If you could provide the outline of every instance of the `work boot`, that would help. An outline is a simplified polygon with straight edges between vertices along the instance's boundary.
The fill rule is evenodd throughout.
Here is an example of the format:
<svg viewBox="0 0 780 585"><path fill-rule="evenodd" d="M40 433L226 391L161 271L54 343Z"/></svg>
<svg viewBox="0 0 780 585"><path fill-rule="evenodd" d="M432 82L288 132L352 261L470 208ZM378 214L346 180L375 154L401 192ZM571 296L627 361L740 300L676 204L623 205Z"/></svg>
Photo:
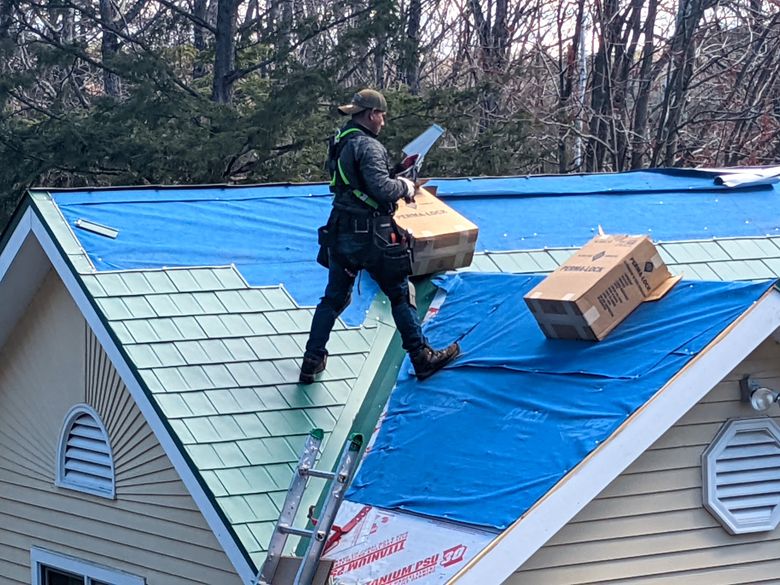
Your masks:
<svg viewBox="0 0 780 585"><path fill-rule="evenodd" d="M299 377L299 382L302 384L310 384L314 382L315 376L325 370L327 361L327 353L322 357L316 357L304 355Z"/></svg>
<svg viewBox="0 0 780 585"><path fill-rule="evenodd" d="M434 350L426 344L420 349L410 355L411 360L418 380L424 380L442 368L454 359L460 352L459 344L454 342L442 350Z"/></svg>

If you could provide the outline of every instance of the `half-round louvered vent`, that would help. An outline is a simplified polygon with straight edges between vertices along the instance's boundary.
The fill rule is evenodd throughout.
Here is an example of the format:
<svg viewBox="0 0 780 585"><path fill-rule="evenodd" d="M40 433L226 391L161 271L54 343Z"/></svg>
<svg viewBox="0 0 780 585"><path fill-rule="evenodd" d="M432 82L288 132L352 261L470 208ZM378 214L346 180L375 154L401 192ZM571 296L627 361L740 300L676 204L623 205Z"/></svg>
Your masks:
<svg viewBox="0 0 780 585"><path fill-rule="evenodd" d="M736 534L774 530L780 521L780 428L769 418L733 420L726 423L713 442L703 454L703 469L704 501L705 506L731 534Z"/></svg>
<svg viewBox="0 0 780 585"><path fill-rule="evenodd" d="M71 409L66 418L59 446L57 478L56 483L59 486L113 499L115 492L115 479L113 458L106 430L95 411L87 405L77 405Z"/></svg>

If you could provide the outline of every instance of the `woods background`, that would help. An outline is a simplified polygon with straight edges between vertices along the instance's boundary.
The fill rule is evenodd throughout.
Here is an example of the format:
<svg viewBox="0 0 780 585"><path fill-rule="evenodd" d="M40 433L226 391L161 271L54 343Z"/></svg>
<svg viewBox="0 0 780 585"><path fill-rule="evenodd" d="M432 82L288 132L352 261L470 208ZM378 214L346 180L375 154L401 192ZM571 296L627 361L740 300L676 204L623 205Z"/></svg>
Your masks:
<svg viewBox="0 0 780 585"><path fill-rule="evenodd" d="M0 218L3 222L26 187L33 185L63 186L323 180L325 140L341 122L333 109L361 86L380 88L391 105L384 140L393 154L433 121L449 130L426 162L426 175L446 176L617 171L655 166L710 166L776 163L780 155L780 1L776 0L530 0L0 0Z"/></svg>

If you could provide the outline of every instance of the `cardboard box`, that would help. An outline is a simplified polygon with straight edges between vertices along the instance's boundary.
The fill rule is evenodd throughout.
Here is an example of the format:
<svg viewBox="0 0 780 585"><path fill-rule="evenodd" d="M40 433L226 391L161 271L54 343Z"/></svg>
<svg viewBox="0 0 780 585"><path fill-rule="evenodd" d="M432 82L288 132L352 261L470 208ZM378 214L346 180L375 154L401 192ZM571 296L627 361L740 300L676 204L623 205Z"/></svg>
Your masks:
<svg viewBox="0 0 780 585"><path fill-rule="evenodd" d="M473 258L478 232L477 226L444 203L428 190L420 188L415 196L416 207L412 207L401 201L394 217L398 225L414 235L414 254L413 275L420 275L469 266Z"/></svg>
<svg viewBox="0 0 780 585"><path fill-rule="evenodd" d="M547 338L601 340L644 301L659 299L680 279L672 276L650 239L645 236L599 235L586 244L566 262L525 295L526 302Z"/></svg>

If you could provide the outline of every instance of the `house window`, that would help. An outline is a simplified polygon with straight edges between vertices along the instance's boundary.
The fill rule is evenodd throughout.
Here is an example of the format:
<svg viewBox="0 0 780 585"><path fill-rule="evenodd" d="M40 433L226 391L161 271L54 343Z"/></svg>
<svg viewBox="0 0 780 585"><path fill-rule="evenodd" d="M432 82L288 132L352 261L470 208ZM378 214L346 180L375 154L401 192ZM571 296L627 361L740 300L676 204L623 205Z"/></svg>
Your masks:
<svg viewBox="0 0 780 585"><path fill-rule="evenodd" d="M703 503L713 516L732 534L739 534L774 530L780 522L780 428L771 418L730 420L721 429L710 446L703 452Z"/></svg>
<svg viewBox="0 0 780 585"><path fill-rule="evenodd" d="M31 551L32 579L30 585L142 585L146 583L145 579L131 574L81 560L77 558L33 547Z"/></svg>
<svg viewBox="0 0 780 585"><path fill-rule="evenodd" d="M76 490L111 499L115 498L115 479L113 455L106 430L97 413L89 405L81 404L73 407L66 415L60 438L57 461L56 486Z"/></svg>

